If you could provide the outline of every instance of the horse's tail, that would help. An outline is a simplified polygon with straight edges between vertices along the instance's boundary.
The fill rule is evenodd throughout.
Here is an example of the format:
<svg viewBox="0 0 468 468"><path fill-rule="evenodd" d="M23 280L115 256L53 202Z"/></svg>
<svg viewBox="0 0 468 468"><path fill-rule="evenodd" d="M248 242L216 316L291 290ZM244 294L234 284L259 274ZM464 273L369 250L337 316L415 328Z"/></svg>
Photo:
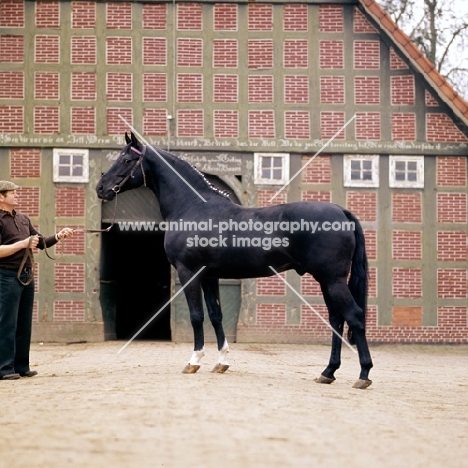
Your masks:
<svg viewBox="0 0 468 468"><path fill-rule="evenodd" d="M365 240L362 227L359 221L350 211L343 209L343 211L349 221L354 222L354 230L356 242L356 245L352 261L351 272L348 283L351 293L357 304L362 310L364 314L364 326L365 324L366 311L367 305L368 283L368 263L365 245ZM355 344L354 338L351 331L348 328L348 340L351 344Z"/></svg>

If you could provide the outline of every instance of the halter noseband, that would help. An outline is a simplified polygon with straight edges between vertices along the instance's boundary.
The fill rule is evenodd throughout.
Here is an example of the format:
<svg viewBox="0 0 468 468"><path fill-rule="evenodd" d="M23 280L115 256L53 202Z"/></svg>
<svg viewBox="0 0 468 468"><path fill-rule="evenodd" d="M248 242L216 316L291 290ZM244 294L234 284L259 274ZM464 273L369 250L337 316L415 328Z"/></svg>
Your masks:
<svg viewBox="0 0 468 468"><path fill-rule="evenodd" d="M142 162L146 152L146 146L143 146L143 151L140 151L132 146L129 149L139 155L139 157L131 171L121 182L113 187L112 190L117 194L119 193L122 187L127 181L129 179L134 177L133 175L138 166L140 166L142 172L143 180L143 185L146 186L146 178L145 173L142 166Z"/></svg>

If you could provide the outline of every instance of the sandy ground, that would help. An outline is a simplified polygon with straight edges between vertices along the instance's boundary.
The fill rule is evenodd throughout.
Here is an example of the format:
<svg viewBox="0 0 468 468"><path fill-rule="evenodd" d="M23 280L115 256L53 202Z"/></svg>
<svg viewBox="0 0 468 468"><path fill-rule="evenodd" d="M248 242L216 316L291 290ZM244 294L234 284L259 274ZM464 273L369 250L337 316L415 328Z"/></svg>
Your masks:
<svg viewBox="0 0 468 468"><path fill-rule="evenodd" d="M175 467L224 467L365 467L468 467L468 347L386 346L371 348L375 366L371 373L374 384L365 391L351 388L359 373L357 355L345 347L342 366L333 385L321 385L313 382L328 362L329 346L294 345L232 344L229 359L232 367L223 375L209 372L217 359L215 345L209 343L202 367L197 374L188 375L180 373L191 354L191 345L157 342L134 342L118 355L123 342L107 342L95 344L46 345L34 344L32 348L32 367L40 373L37 377L15 381L0 381L0 467Z"/></svg>

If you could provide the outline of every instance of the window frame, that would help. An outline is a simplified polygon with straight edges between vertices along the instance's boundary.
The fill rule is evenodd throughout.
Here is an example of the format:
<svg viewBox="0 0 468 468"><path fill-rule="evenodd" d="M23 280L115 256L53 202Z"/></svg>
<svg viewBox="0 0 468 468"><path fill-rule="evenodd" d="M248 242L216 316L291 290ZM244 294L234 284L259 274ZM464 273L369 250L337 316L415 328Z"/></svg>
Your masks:
<svg viewBox="0 0 468 468"><path fill-rule="evenodd" d="M369 155L356 154L354 155L344 155L343 160L343 182L345 187L358 187L379 188L379 154ZM372 161L371 176L371 180L355 180L351 178L351 162L356 160L363 161Z"/></svg>
<svg viewBox="0 0 468 468"><path fill-rule="evenodd" d="M424 156L414 155L416 156L404 155L389 155L389 188L410 188L419 189L424 188ZM400 180L396 180L396 163L401 161L408 162L416 162L416 173L417 179L416 181ZM404 172L407 174L407 171Z"/></svg>
<svg viewBox="0 0 468 468"><path fill-rule="evenodd" d="M289 153L254 153L254 183L258 185L262 184L265 185L282 185L286 184L289 180L289 165L290 157ZM266 178L262 177L262 161L264 157L276 157L281 158L282 163L281 166L281 179Z"/></svg>
<svg viewBox="0 0 468 468"><path fill-rule="evenodd" d="M53 182L78 183L89 183L89 149L69 149L53 148ZM83 156L83 162L82 166L83 172L81 176L65 176L59 174L60 164L60 157L66 155L73 157L74 156Z"/></svg>

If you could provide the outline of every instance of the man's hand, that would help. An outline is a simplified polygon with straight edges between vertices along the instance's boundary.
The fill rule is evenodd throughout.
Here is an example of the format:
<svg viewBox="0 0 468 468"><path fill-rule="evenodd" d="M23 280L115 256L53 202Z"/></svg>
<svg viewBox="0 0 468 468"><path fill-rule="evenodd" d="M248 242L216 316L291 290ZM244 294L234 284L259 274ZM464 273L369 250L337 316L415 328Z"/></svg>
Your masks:
<svg viewBox="0 0 468 468"><path fill-rule="evenodd" d="M38 244L39 240L39 236L38 235L34 235L27 238L23 241L21 241L25 243L24 248L35 248Z"/></svg>
<svg viewBox="0 0 468 468"><path fill-rule="evenodd" d="M59 231L56 235L57 240L61 240L72 236L74 234L74 230L70 228L66 227Z"/></svg>

